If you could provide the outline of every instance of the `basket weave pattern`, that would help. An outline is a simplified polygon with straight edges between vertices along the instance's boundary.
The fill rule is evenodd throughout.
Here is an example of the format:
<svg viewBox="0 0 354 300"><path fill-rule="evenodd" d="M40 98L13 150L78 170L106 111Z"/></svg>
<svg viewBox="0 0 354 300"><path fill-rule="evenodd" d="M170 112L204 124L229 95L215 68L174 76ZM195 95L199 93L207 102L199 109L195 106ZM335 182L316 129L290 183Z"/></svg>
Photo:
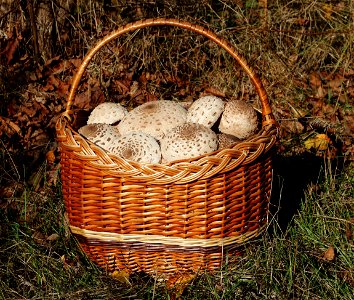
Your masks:
<svg viewBox="0 0 354 300"><path fill-rule="evenodd" d="M125 269L131 271L142 271L154 274L168 275L179 272L195 272L201 269L214 270L220 267L226 253L233 253L239 244L259 235L264 229L267 223L272 174L272 149L276 139L277 131L267 96L261 82L245 61L229 43L202 27L174 19L148 19L123 26L99 42L86 56L73 81L66 110L60 117L56 125L57 135L61 153L61 168L63 195L71 231L78 239L83 249L94 262L110 271ZM81 78L88 64L94 55L103 45L125 33L149 26L175 26L190 30L206 36L230 53L242 67L251 79L261 100L263 121L261 131L246 141L227 149L223 149L193 159L177 161L166 164L144 164L125 160L115 155L108 153L84 138L71 127L72 104Z"/></svg>

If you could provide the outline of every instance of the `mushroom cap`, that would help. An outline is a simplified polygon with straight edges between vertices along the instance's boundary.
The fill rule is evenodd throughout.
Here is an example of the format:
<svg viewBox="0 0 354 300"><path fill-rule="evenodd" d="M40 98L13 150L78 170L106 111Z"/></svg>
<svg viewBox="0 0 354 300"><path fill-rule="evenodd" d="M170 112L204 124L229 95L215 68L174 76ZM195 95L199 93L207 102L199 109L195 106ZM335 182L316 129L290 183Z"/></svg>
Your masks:
<svg viewBox="0 0 354 300"><path fill-rule="evenodd" d="M178 102L166 100L159 100L147 102L135 108L126 115L121 122L117 125L120 132L124 134L131 132L144 132L151 135L159 140L167 131L178 125L183 124L186 120L187 110L181 106Z"/></svg>
<svg viewBox="0 0 354 300"><path fill-rule="evenodd" d="M226 103L225 108L220 120L219 129L223 133L230 134L235 136L240 139L245 139L254 134L257 129L258 125L258 120L256 112L251 105L246 102L242 100L233 100Z"/></svg>
<svg viewBox="0 0 354 300"><path fill-rule="evenodd" d="M109 124L113 124L119 121L128 113L127 109L120 104L118 103L108 102L104 102L95 107L89 116L87 123L87 124L102 123Z"/></svg>
<svg viewBox="0 0 354 300"><path fill-rule="evenodd" d="M107 150L125 159L134 161L138 162L149 163L159 163L161 159L161 152L160 147L156 139L149 135L142 132L132 132L121 136L114 142L116 143Z"/></svg>
<svg viewBox="0 0 354 300"><path fill-rule="evenodd" d="M214 125L222 113L224 109L224 101L216 96L205 96L200 98L194 102L192 104L188 110L187 117L187 122L198 123L210 128Z"/></svg>
<svg viewBox="0 0 354 300"><path fill-rule="evenodd" d="M111 147L120 136L120 134L117 128L113 126L108 124L99 123L95 123L93 124L88 124L82 127L78 130L79 133L84 136L89 140L99 146L108 151L109 147Z"/></svg>
<svg viewBox="0 0 354 300"><path fill-rule="evenodd" d="M223 133L219 133L218 135L217 133L218 141L218 149L222 149L227 148L234 144L241 142L242 141L238 138L232 135Z"/></svg>
<svg viewBox="0 0 354 300"><path fill-rule="evenodd" d="M217 136L211 129L203 125L195 123L185 123L178 126L169 131L161 140L161 149L162 155L164 160L169 161L177 160L195 157L211 152L216 150L218 145Z"/></svg>

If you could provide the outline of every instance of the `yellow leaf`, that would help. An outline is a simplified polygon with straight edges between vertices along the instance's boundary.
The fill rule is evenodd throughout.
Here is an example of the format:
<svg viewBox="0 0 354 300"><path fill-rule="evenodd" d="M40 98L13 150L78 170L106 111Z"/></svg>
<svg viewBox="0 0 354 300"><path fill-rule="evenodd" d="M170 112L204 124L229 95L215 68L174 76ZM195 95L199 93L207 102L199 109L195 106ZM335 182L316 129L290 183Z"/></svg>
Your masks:
<svg viewBox="0 0 354 300"><path fill-rule="evenodd" d="M195 278L195 274L180 274L169 278L167 282L166 281L166 286L169 291L170 298L173 299L179 299L187 285Z"/></svg>
<svg viewBox="0 0 354 300"><path fill-rule="evenodd" d="M129 278L129 272L125 269L121 270L115 270L111 275L113 278L121 283L127 284L130 285Z"/></svg>
<svg viewBox="0 0 354 300"><path fill-rule="evenodd" d="M334 11L333 5L331 3L327 4L323 4L322 9L323 7L324 15L327 20L332 18L332 14Z"/></svg>
<svg viewBox="0 0 354 300"><path fill-rule="evenodd" d="M330 138L325 134L318 134L313 138L308 138L304 143L306 149L311 150L309 149L314 149L324 151L322 150L327 150L330 142Z"/></svg>

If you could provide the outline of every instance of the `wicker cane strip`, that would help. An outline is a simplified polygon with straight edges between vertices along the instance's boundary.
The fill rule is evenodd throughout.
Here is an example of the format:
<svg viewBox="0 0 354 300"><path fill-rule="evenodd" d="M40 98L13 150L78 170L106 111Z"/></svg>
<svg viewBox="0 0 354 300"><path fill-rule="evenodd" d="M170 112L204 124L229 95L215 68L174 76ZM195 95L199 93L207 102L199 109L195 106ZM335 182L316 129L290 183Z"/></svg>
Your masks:
<svg viewBox="0 0 354 300"><path fill-rule="evenodd" d="M69 225L83 249L94 262L110 271L125 269L130 272L142 271L167 277L173 274L195 272L199 270L214 270L221 267L226 255L236 253L239 245L263 232L267 226L272 176L272 151L277 138L277 128L265 90L259 78L233 46L207 29L186 22L173 19L149 19L122 26L101 40L86 56L73 80L65 112L58 119L56 127L61 154L61 168L63 193ZM175 26L201 34L214 42L230 54L250 78L261 101L263 122L260 132L239 144L198 157L164 164L144 164L127 160L107 152L84 138L72 128L72 106L79 83L91 59L104 45L125 33L149 26Z"/></svg>
<svg viewBox="0 0 354 300"><path fill-rule="evenodd" d="M69 227L74 234L84 237L89 240L102 242L106 242L111 244L119 242L122 243L142 243L148 245L158 244L159 245L168 245L188 248L209 248L219 246L225 246L237 244L241 244L245 241L249 240L249 238L257 235L262 228L258 228L255 230L246 232L242 235L236 236L231 236L223 238L214 237L205 239L193 238L181 238L173 236L165 236L141 234L120 234L105 232L100 232L89 230L85 230L72 226Z"/></svg>

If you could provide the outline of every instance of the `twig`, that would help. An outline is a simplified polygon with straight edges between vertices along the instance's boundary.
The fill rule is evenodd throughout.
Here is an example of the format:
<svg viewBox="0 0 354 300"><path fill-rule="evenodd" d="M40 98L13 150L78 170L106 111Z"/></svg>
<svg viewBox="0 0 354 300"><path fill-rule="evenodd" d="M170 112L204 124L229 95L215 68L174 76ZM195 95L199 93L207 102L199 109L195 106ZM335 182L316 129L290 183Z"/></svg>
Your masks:
<svg viewBox="0 0 354 300"><path fill-rule="evenodd" d="M38 62L39 58L39 47L37 30L36 21L34 13L33 4L33 0L27 0L27 8L29 13L30 19L31 29L33 38L34 54L36 62Z"/></svg>

